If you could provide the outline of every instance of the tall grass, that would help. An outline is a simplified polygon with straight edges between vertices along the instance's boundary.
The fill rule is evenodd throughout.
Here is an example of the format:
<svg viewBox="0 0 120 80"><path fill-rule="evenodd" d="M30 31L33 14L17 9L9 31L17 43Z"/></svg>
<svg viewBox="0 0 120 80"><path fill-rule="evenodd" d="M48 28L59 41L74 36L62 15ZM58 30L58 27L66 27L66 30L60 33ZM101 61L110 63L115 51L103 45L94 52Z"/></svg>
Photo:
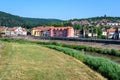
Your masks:
<svg viewBox="0 0 120 80"><path fill-rule="evenodd" d="M97 48L91 47L80 45L74 45L64 44L61 46L66 47L78 50L82 50L86 51L91 52L102 54L106 54L120 57L120 51L113 49L109 50L111 49L107 49Z"/></svg>

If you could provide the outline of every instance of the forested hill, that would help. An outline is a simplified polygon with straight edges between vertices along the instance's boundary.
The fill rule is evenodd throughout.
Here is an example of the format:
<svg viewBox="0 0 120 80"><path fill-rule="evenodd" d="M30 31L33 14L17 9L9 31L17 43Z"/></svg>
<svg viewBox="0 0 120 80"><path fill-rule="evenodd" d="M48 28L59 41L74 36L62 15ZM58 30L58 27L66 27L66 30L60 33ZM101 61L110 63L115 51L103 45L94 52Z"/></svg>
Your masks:
<svg viewBox="0 0 120 80"><path fill-rule="evenodd" d="M62 22L62 20L56 19L46 19L34 18L23 18L25 21L33 24L44 24L51 23Z"/></svg>
<svg viewBox="0 0 120 80"><path fill-rule="evenodd" d="M120 22L120 17L116 17L108 16L100 16L96 17L87 18L77 19L72 19L69 21L79 21L83 20L94 21L100 21L104 19L105 19L111 22Z"/></svg>
<svg viewBox="0 0 120 80"><path fill-rule="evenodd" d="M0 26L5 26L10 27L21 26L27 28L32 28L37 26L48 25L48 26L52 25L57 27L58 26L73 26L75 29L75 25L74 24L86 25L87 24L88 26L92 26L90 25L95 26L100 25L100 27L102 23L113 22L120 22L120 17L111 17L104 15L106 16L96 17L89 18L79 19L73 19L65 21L57 19L48 19L34 18L30 18L22 17L14 15L0 11ZM79 28L79 26L76 27Z"/></svg>
<svg viewBox="0 0 120 80"><path fill-rule="evenodd" d="M26 22L23 20L24 19L18 16L12 15L8 13L2 12L0 10L0 26L9 26L7 27L17 26L24 25Z"/></svg>
<svg viewBox="0 0 120 80"><path fill-rule="evenodd" d="M5 26L9 27L20 26L31 28L31 27L35 27L37 25L44 25L50 23L62 22L62 20L56 19L46 19L34 18L30 18L22 17L14 15L0 11L0 26Z"/></svg>

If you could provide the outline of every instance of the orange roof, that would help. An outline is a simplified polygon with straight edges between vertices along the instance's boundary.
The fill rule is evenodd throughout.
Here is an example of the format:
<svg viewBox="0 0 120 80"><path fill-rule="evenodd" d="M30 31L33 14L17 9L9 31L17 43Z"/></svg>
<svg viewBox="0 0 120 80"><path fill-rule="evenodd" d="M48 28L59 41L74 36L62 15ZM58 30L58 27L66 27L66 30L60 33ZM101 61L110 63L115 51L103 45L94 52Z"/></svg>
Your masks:
<svg viewBox="0 0 120 80"><path fill-rule="evenodd" d="M7 27L3 26L0 26L0 31L4 31Z"/></svg>
<svg viewBox="0 0 120 80"><path fill-rule="evenodd" d="M8 30L13 31L14 31L18 28L15 27L13 28L8 28Z"/></svg>
<svg viewBox="0 0 120 80"><path fill-rule="evenodd" d="M57 30L62 30L70 28L73 28L69 26L67 27L60 27L48 26L43 27L45 26L38 26L40 27L32 28L32 30L43 31L52 29Z"/></svg>
<svg viewBox="0 0 120 80"><path fill-rule="evenodd" d="M32 30L34 30L41 31L42 29L42 31L47 30L51 29L49 28L55 28L52 26L44 26L46 27L42 26L38 26L40 27L32 28Z"/></svg>
<svg viewBox="0 0 120 80"><path fill-rule="evenodd" d="M69 26L67 27L55 27L55 29L62 30L70 28L73 28Z"/></svg>
<svg viewBox="0 0 120 80"><path fill-rule="evenodd" d="M24 28L21 29L23 30L21 31L26 32L26 29Z"/></svg>
<svg viewBox="0 0 120 80"><path fill-rule="evenodd" d="M117 30L112 28L110 29L108 29L107 32L115 32Z"/></svg>
<svg viewBox="0 0 120 80"><path fill-rule="evenodd" d="M18 27L13 27L15 28L8 28L8 30L12 31L16 31L14 30L18 29ZM25 28L21 28L22 31L25 32L26 32L26 29Z"/></svg>

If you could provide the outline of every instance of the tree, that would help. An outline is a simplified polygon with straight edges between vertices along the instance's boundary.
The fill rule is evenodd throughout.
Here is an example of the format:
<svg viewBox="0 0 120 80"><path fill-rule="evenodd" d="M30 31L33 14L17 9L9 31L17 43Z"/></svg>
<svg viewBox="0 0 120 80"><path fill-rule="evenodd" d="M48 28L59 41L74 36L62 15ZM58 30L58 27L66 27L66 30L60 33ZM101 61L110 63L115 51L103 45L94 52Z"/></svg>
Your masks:
<svg viewBox="0 0 120 80"><path fill-rule="evenodd" d="M63 26L73 26L71 22L69 21L65 21L64 23L63 21Z"/></svg>
<svg viewBox="0 0 120 80"><path fill-rule="evenodd" d="M98 27L97 29L98 37L98 38L102 38L102 29Z"/></svg>
<svg viewBox="0 0 120 80"><path fill-rule="evenodd" d="M79 30L80 30L85 26L83 26L79 24L75 24L73 25L74 29Z"/></svg>

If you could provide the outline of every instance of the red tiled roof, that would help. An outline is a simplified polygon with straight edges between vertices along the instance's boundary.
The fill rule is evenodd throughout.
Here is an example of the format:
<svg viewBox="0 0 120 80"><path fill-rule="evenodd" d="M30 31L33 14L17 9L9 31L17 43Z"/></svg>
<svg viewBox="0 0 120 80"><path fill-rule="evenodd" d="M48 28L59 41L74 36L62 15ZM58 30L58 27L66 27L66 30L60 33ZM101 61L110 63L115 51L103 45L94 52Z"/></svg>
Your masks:
<svg viewBox="0 0 120 80"><path fill-rule="evenodd" d="M20 27L15 27L13 28L8 28L9 31L14 31ZM26 32L26 29L25 28L21 28L22 31L25 32Z"/></svg>
<svg viewBox="0 0 120 80"><path fill-rule="evenodd" d="M46 27L42 26L38 26L40 27L32 28L32 30L36 30L40 31L43 30L41 31L45 30L49 30L49 29L54 27L52 26L44 26Z"/></svg>
<svg viewBox="0 0 120 80"><path fill-rule="evenodd" d="M117 30L112 28L110 29L108 29L107 32L115 32Z"/></svg>
<svg viewBox="0 0 120 80"><path fill-rule="evenodd" d="M50 30L51 29L58 30L62 30L71 28L73 28L69 26L67 27L60 27L48 26L43 27L45 26L38 26L40 27L32 28L32 30L43 31Z"/></svg>

